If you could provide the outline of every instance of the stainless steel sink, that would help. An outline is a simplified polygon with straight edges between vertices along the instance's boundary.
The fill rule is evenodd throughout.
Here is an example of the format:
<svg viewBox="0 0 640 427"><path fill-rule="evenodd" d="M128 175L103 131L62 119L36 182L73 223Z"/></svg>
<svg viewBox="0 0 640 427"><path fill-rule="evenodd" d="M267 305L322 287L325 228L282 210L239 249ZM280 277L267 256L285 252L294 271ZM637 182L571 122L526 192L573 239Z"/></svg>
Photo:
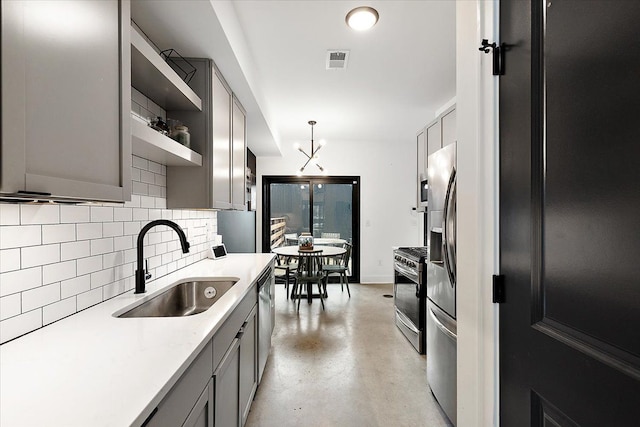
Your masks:
<svg viewBox="0 0 640 427"><path fill-rule="evenodd" d="M188 316L201 313L207 310L239 280L237 279L225 279L200 281L187 281L179 283L164 292L124 313L118 316L120 318L143 317L179 317Z"/></svg>

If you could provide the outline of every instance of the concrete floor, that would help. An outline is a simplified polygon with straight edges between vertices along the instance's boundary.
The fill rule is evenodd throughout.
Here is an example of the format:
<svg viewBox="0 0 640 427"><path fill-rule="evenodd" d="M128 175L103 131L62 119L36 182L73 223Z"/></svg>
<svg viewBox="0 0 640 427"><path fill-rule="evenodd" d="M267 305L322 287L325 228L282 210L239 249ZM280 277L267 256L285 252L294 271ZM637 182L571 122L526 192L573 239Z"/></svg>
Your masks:
<svg viewBox="0 0 640 427"><path fill-rule="evenodd" d="M446 426L450 425L428 388L426 380L426 357L417 353L396 327L393 320L393 298L384 298L382 294L393 294L392 284L374 285L351 284L351 298L340 290L340 285L329 285L326 309L323 313L319 300L314 299L312 306L302 301L299 313L295 311L294 303L286 298L284 286L276 284L276 324L272 340L272 348L262 381L258 388L246 426L373 426Z"/></svg>

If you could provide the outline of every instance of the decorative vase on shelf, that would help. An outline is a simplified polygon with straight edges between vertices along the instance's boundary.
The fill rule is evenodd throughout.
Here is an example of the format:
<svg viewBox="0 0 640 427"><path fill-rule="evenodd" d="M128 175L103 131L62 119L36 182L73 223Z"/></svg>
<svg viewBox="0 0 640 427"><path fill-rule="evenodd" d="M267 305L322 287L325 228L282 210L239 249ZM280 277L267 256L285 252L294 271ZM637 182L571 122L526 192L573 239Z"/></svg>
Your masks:
<svg viewBox="0 0 640 427"><path fill-rule="evenodd" d="M309 233L301 233L298 240L299 242L299 250L313 250L313 236Z"/></svg>

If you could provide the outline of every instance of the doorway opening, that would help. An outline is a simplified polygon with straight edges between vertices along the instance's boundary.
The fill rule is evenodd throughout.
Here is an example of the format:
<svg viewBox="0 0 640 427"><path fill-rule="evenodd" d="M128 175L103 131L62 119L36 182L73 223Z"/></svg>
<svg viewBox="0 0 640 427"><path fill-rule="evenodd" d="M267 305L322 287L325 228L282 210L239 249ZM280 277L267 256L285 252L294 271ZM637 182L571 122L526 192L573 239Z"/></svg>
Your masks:
<svg viewBox="0 0 640 427"><path fill-rule="evenodd" d="M307 177L287 176L263 176L262 251L267 254L274 247L297 244L297 237L304 232L312 234L314 238L334 239L351 243L353 247L349 264L348 277L349 282L358 283L360 276L360 176Z"/></svg>

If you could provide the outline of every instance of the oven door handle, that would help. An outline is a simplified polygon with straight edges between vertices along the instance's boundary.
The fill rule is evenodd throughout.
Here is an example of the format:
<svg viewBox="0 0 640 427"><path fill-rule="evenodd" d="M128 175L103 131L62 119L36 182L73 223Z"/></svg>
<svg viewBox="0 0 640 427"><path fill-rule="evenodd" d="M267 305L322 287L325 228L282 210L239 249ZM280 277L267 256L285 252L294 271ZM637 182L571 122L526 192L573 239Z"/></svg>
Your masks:
<svg viewBox="0 0 640 427"><path fill-rule="evenodd" d="M396 314L398 319L404 326L410 330L415 333L419 333L419 330L407 320L405 315L396 308Z"/></svg>
<svg viewBox="0 0 640 427"><path fill-rule="evenodd" d="M415 283L419 283L419 279L418 275L414 273L410 270L403 267L399 264L398 263L394 263L394 268L396 271L412 280Z"/></svg>

